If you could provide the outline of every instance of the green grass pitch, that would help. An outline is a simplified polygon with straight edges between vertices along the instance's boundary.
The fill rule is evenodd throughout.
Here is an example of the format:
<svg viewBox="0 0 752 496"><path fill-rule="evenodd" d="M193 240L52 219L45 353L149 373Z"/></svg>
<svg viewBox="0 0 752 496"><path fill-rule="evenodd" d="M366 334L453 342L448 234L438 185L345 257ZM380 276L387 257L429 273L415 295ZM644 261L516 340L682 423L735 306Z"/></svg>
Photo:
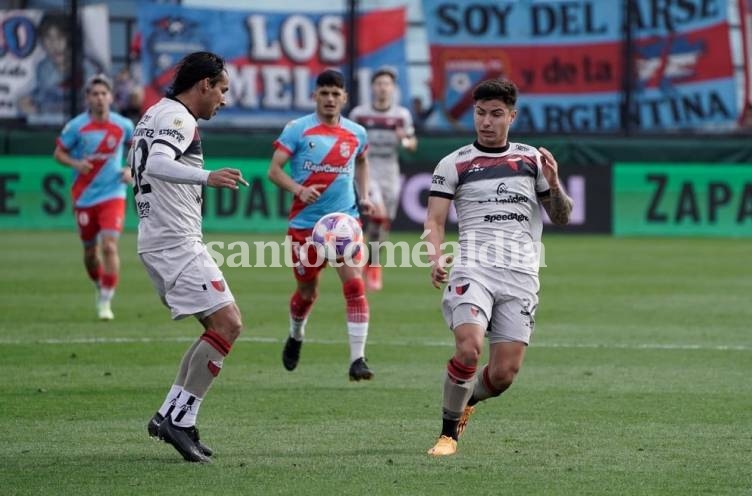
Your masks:
<svg viewBox="0 0 752 496"><path fill-rule="evenodd" d="M749 241L547 236L537 328L518 381L502 397L479 405L454 457L433 460L425 454L439 432L442 373L454 348L440 314L440 293L430 286L427 268L390 268L385 271L385 291L370 295L371 318L368 357L377 375L371 383L349 383L343 301L334 271L325 271L321 296L313 311L299 369L290 374L281 367L280 352L287 329L287 304L294 283L288 268L230 268L224 271L243 313L246 329L200 410L201 438L217 451L212 465L185 464L171 446L148 439L144 426L165 395L185 348L201 331L196 321L173 322L159 302L135 253L135 234L123 236L121 283L113 306L117 320L106 324L94 320L94 290L84 274L77 235L72 232L2 232L0 269L0 494L9 495L236 495L379 495L522 494L571 495L752 494L752 301ZM256 241L283 237L209 234L205 240Z"/></svg>

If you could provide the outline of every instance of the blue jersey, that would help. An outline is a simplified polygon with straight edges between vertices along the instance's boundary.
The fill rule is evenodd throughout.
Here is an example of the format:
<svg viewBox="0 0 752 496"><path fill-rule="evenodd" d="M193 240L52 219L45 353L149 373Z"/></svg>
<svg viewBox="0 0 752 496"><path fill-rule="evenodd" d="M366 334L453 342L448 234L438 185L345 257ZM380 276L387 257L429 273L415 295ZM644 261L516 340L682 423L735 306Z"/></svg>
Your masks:
<svg viewBox="0 0 752 496"><path fill-rule="evenodd" d="M290 155L290 175L295 182L305 186L320 184L325 186L318 200L306 206L299 198L295 198L289 216L289 227L297 229L310 229L321 217L331 212L342 212L358 217L354 183L355 160L365 152L368 146L366 130L360 125L342 116L338 125L331 126L321 123L316 114L312 113L288 123L274 144L276 149L280 149Z"/></svg>
<svg viewBox="0 0 752 496"><path fill-rule="evenodd" d="M66 124L57 140L57 144L75 159L86 159L93 165L93 169L87 174L76 173L72 189L72 194L75 206L81 208L89 207L114 198L126 198L126 185L121 181L122 176L124 145L129 144L133 134L134 124L128 119L116 113L110 112L108 121L100 122L92 120L91 115L87 112L74 117Z"/></svg>

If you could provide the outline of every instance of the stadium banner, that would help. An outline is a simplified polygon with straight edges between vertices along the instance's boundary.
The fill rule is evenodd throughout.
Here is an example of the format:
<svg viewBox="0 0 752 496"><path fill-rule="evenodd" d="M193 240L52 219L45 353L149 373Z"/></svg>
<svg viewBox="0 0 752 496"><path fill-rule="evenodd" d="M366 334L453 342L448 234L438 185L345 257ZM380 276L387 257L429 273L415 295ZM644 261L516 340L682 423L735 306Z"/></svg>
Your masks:
<svg viewBox="0 0 752 496"><path fill-rule="evenodd" d="M96 73L110 73L111 63L109 36L109 8L105 4L83 6L80 18L84 43L83 75L77 85L70 85L71 50L72 38L69 15L62 11L24 10L0 10L0 119L25 119L27 123L34 125L62 125L67 117L71 87L83 88L82 79Z"/></svg>
<svg viewBox="0 0 752 496"><path fill-rule="evenodd" d="M0 229L52 229L63 228L76 229L69 189L73 179L72 172L54 161L51 157L35 156L0 156ZM267 179L268 159L219 159L207 159L207 168L235 167L241 170L250 185L236 190L205 188L203 201L205 231L285 232L287 227L287 216L292 200L292 194L281 190ZM135 229L138 221L131 191L128 187L128 206L125 225L127 229Z"/></svg>
<svg viewBox="0 0 752 496"><path fill-rule="evenodd" d="M220 126L240 126L281 127L292 119L313 111L315 107L311 97L316 75L328 67L346 71L347 39L347 20L340 11L301 14L190 8L172 5L142 4L139 10L138 25L142 36L142 71L145 84L145 107L150 106L164 94L174 74L174 66L185 54L198 50L210 50L227 59L230 84L226 107L206 124ZM399 78L399 89L403 105L409 105L409 92L405 55L406 9L402 7L364 12L358 17L358 41L357 76L361 101L370 100L370 77L374 70L382 66L389 66L404 76Z"/></svg>
<svg viewBox="0 0 752 496"><path fill-rule="evenodd" d="M423 0L431 62L434 109L424 125L429 129L472 129L472 88L482 79L508 77L519 86L518 114L513 128L519 132L616 132L622 128L621 108L623 103L624 53L622 26L625 22L622 2L611 0L461 1ZM745 105L747 89L747 43L738 24L743 0L708 2L685 1L668 6L664 0L636 0L631 5L636 74L636 85L628 118L633 125L643 131L690 129L720 130L737 128Z"/></svg>
<svg viewBox="0 0 752 496"><path fill-rule="evenodd" d="M613 171L614 195L614 234L622 236L644 235L730 237L752 237L752 166L736 164L700 163L685 164L669 163L615 163Z"/></svg>
<svg viewBox="0 0 752 496"><path fill-rule="evenodd" d="M573 164L560 164L559 169L561 180L567 193L573 198L575 205L569 225L563 228L552 225L544 212L544 232L581 233L611 233L611 167L607 164L600 166L584 166ZM402 191L398 215L392 227L396 230L419 231L423 229L432 178L433 166L416 164L403 177ZM452 205L447 228L456 230L457 224L456 213Z"/></svg>

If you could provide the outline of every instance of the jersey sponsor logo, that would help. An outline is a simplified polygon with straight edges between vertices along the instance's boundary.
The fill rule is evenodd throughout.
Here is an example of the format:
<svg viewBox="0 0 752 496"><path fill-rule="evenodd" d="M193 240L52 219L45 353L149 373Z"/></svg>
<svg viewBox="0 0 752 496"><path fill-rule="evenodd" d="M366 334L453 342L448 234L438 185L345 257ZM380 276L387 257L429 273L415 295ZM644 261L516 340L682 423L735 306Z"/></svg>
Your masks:
<svg viewBox="0 0 752 496"><path fill-rule="evenodd" d="M496 192L498 196L496 197L478 201L479 204L491 203L502 204L512 204L527 203L530 199L526 196L518 194L512 194L508 192L508 188L505 182L501 182L497 187Z"/></svg>
<svg viewBox="0 0 752 496"><path fill-rule="evenodd" d="M91 162L95 162L99 161L106 162L114 155L114 151L109 152L100 152L91 154L87 156L87 160Z"/></svg>
<svg viewBox="0 0 752 496"><path fill-rule="evenodd" d="M432 184L439 185L444 185L446 180L445 176L437 175L433 175L432 178Z"/></svg>
<svg viewBox="0 0 752 496"><path fill-rule="evenodd" d="M492 223L495 222L513 220L511 221L524 222L529 221L529 219L526 215L517 213L508 213L506 214L498 214L488 215L484 216L484 222L488 222Z"/></svg>
<svg viewBox="0 0 752 496"><path fill-rule="evenodd" d="M479 204L489 203L504 204L512 204L527 203L529 200L529 198L523 195L509 195L511 196L490 198L478 201Z"/></svg>
<svg viewBox="0 0 752 496"><path fill-rule="evenodd" d="M350 165L339 166L327 164L317 164L310 161L306 161L303 165L303 168L308 171L315 172L319 172L339 174L346 174L351 172L352 168Z"/></svg>
<svg viewBox="0 0 752 496"><path fill-rule="evenodd" d="M221 280L214 280L210 281L212 286L216 290L220 292L224 292L226 287L225 284L224 280L220 279Z"/></svg>
<svg viewBox="0 0 752 496"><path fill-rule="evenodd" d="M166 136L175 139L178 143L182 143L185 139L184 135L176 129L160 129L158 134L161 136Z"/></svg>
<svg viewBox="0 0 752 496"><path fill-rule="evenodd" d="M139 201L136 203L138 216L140 218L146 218L149 216L150 212L150 205L149 201Z"/></svg>

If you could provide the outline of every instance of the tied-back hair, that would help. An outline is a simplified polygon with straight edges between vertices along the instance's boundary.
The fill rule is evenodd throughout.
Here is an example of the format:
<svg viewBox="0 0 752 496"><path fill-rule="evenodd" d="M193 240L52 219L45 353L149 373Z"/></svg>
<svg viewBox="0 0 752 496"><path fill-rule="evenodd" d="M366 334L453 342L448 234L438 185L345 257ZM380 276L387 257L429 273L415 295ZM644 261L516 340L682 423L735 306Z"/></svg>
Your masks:
<svg viewBox="0 0 752 496"><path fill-rule="evenodd" d="M343 74L335 70L329 69L319 74L316 80L316 87L333 86L339 88L344 89L344 79Z"/></svg>
<svg viewBox="0 0 752 496"><path fill-rule="evenodd" d="M476 86L473 92L473 100L477 102L483 100L499 100L510 107L514 107L517 100L518 90L515 84L509 80L505 79L492 79L483 81Z"/></svg>
<svg viewBox="0 0 752 496"><path fill-rule="evenodd" d="M190 89L197 82L208 77L212 86L216 85L221 78L222 73L225 69L225 63L224 59L214 53L202 51L192 53L187 55L177 64L174 79L170 88L167 93L167 96L173 98Z"/></svg>

